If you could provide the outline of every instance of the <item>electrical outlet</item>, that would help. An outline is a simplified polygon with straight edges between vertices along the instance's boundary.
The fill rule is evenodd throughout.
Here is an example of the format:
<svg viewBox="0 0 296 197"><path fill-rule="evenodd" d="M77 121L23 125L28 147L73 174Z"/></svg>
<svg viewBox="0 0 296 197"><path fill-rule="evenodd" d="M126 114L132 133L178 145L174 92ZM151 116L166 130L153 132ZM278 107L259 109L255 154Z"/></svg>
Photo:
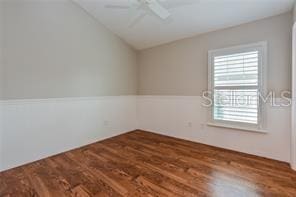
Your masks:
<svg viewBox="0 0 296 197"><path fill-rule="evenodd" d="M105 120L103 123L104 126L109 126L110 124L110 122Z"/></svg>
<svg viewBox="0 0 296 197"><path fill-rule="evenodd" d="M200 130L203 131L204 131L205 127L205 125L206 124L202 123L200 125Z"/></svg>
<svg viewBox="0 0 296 197"><path fill-rule="evenodd" d="M192 127L192 122L188 122L187 125L188 127Z"/></svg>

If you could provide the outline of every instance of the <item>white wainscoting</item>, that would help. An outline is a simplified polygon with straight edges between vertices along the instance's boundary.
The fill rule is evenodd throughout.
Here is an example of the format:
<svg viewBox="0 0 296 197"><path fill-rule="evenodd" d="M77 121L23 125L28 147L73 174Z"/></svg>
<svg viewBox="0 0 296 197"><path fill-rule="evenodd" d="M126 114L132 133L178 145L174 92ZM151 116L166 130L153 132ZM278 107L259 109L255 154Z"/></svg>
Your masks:
<svg viewBox="0 0 296 197"><path fill-rule="evenodd" d="M207 126L207 109L201 106L202 98L197 96L109 96L107 97L81 98L44 99L36 100L12 100L0 102L0 132L0 171L18 166L69 150L136 129L140 129L220 147L288 162L290 161L291 128L290 107L267 107L267 134L212 127Z"/></svg>
<svg viewBox="0 0 296 197"><path fill-rule="evenodd" d="M82 98L41 99L39 100L15 100L1 101L0 106L0 111L3 115L0 129L0 171L14 167L59 153L88 144L129 131L135 130L137 126L136 119L136 96L108 96L106 97Z"/></svg>
<svg viewBox="0 0 296 197"><path fill-rule="evenodd" d="M292 128L291 129L291 166L296 172L296 23L294 23L293 27L292 46L292 95L293 101L291 117ZM295 4L294 13L295 15L296 13L296 6Z"/></svg>
<svg viewBox="0 0 296 197"><path fill-rule="evenodd" d="M268 103L266 108L267 110L266 117L267 133L261 133L231 129L213 127L207 126L207 108L201 106L202 98L197 96L138 96L138 125L139 129L146 130L166 135L198 142L251 154L288 162L290 161L291 127L290 113L292 108L288 107L271 107Z"/></svg>
<svg viewBox="0 0 296 197"><path fill-rule="evenodd" d="M291 126L292 124L291 133L291 160L290 165L291 163L291 168L296 171L296 119L295 121L296 117L296 98L294 98L292 107L292 111L291 122L292 120Z"/></svg>
<svg viewBox="0 0 296 197"><path fill-rule="evenodd" d="M1 102L0 100L0 173L3 168L4 170L3 161L3 142L4 140L2 136L3 130L3 106Z"/></svg>

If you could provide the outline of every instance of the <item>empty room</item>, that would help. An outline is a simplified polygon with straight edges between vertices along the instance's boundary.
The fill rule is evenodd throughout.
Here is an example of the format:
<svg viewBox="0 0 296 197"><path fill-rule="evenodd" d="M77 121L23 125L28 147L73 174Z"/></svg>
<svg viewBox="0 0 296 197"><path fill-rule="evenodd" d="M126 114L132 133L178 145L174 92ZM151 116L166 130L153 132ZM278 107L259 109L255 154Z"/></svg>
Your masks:
<svg viewBox="0 0 296 197"><path fill-rule="evenodd" d="M143 196L207 196L212 197L296 196L296 24L296 0L0 0L0 197L52 197L75 196L79 197L122 196L130 197Z"/></svg>

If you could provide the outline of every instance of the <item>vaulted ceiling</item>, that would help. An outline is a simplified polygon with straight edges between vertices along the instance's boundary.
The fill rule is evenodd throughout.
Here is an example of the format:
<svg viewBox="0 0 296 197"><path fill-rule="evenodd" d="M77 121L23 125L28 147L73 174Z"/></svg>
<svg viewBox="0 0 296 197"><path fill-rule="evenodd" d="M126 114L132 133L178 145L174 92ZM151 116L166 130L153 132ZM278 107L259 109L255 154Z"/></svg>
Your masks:
<svg viewBox="0 0 296 197"><path fill-rule="evenodd" d="M151 12L150 14L144 17L137 23L131 27L130 22L138 13L132 12L128 9L114 9L106 8L106 5L118 5L122 7L131 5L131 0L73 0L80 6L97 19L101 23L136 49L143 49L184 38L207 32L225 28L241 24L291 11L295 0L158 0L162 5L170 11L171 15L166 21L162 20Z"/></svg>

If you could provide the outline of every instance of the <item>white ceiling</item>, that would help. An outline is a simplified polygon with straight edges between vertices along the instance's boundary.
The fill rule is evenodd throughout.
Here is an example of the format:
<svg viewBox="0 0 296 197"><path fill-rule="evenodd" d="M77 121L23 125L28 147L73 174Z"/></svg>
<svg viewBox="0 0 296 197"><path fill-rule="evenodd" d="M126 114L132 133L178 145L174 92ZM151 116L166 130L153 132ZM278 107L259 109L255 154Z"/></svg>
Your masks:
<svg viewBox="0 0 296 197"><path fill-rule="evenodd" d="M77 3L93 16L101 23L136 49L143 49L170 42L203 33L216 30L241 24L276 15L286 12L292 9L294 0L168 0L161 4L170 10L171 16L170 20L166 21L161 20L152 14L146 17L133 27L128 27L132 17L129 10L119 9L107 9L104 5L130 5L129 0L73 0Z"/></svg>

